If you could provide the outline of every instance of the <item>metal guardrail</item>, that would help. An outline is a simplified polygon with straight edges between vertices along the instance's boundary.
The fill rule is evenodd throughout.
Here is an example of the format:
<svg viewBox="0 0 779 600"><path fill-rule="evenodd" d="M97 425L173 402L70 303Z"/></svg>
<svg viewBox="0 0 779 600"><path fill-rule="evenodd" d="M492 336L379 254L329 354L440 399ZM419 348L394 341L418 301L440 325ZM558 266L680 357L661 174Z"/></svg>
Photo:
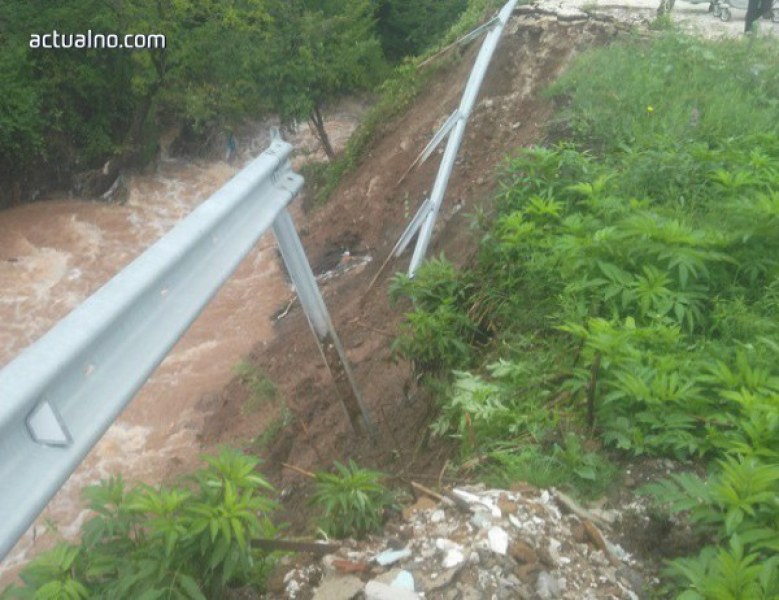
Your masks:
<svg viewBox="0 0 779 600"><path fill-rule="evenodd" d="M424 259L430 242L438 213L440 209L463 137L466 125L474 106L484 78L504 28L510 17L518 0L509 0L495 17L465 37L472 39L487 29L489 30L475 62L458 108L447 120L409 170L426 159L444 139L448 138L441 164L429 198L424 201L389 255L399 257L413 238L418 233L417 243L408 270L409 276L413 277Z"/></svg>
<svg viewBox="0 0 779 600"><path fill-rule="evenodd" d="M5 556L121 412L264 232L273 225L286 265L340 394L353 428L374 431L289 214L285 209L303 185L302 177L293 172L287 158L293 146L276 137L266 151L109 282L0 371L0 560Z"/></svg>

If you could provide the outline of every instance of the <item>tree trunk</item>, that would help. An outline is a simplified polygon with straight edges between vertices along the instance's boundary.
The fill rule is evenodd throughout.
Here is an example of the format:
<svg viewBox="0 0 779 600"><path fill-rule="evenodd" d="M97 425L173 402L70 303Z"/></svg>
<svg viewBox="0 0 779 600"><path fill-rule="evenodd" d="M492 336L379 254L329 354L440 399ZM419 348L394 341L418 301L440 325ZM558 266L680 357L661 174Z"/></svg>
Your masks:
<svg viewBox="0 0 779 600"><path fill-rule="evenodd" d="M310 115L310 121L313 125L320 142L329 160L334 158L335 154L324 126L324 121L319 106L315 106Z"/></svg>

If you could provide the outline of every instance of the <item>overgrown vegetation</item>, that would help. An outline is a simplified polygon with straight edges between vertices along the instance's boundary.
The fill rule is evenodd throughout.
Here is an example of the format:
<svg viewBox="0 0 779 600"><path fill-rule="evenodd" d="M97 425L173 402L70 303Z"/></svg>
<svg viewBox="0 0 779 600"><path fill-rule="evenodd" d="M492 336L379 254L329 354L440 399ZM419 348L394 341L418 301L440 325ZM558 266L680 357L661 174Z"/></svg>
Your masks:
<svg viewBox="0 0 779 600"><path fill-rule="evenodd" d="M708 42L665 31L650 41L633 40L585 55L551 91L564 108L552 129L559 143L518 152L501 168L502 191L472 267L460 273L443 260L431 261L413 281L399 275L393 289L413 303L396 349L428 373L444 373L448 383L434 431L460 439L464 457L488 457L486 476L499 480L524 479L540 485L566 485L584 495L601 494L613 472L607 457L666 456L706 469L706 478L684 473L654 488L660 501L685 514L710 542L698 555L672 561L668 578L686 598L775 598L779 593L779 367L779 78L775 44L766 39Z"/></svg>
<svg viewBox="0 0 779 600"><path fill-rule="evenodd" d="M128 489L121 477L114 477L98 485L85 488L83 493L94 516L82 527L80 544L61 543L29 564L21 574L24 587L12 586L0 594L2 598L113 598L117 599L154 598L179 598L192 600L221 597L226 588L248 585L261 590L270 556L251 547L252 538L273 538L277 531L269 519L276 505L266 495L272 488L255 470L258 461L235 451L223 450L216 456L204 457L207 465L177 486L154 488L142 484Z"/></svg>
<svg viewBox="0 0 779 600"><path fill-rule="evenodd" d="M377 28L384 52L388 59L397 61L408 56L417 56L434 44L443 32L456 21L459 16L468 6L468 0L454 0L447 2L436 0L380 0L376 7Z"/></svg>

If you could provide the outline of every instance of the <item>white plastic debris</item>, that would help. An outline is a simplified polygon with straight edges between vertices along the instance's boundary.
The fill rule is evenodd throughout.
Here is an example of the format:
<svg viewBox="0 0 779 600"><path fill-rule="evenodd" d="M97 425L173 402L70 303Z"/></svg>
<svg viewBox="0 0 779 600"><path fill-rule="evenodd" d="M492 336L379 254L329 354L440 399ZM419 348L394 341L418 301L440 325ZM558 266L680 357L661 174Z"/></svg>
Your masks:
<svg viewBox="0 0 779 600"><path fill-rule="evenodd" d="M405 548L400 550L388 550L377 555L374 560L381 566L387 566L406 558L410 557L413 554L409 548Z"/></svg>
<svg viewBox="0 0 779 600"><path fill-rule="evenodd" d="M415 591L415 584L413 576L409 571L401 570L395 578L390 585L391 587L411 591Z"/></svg>

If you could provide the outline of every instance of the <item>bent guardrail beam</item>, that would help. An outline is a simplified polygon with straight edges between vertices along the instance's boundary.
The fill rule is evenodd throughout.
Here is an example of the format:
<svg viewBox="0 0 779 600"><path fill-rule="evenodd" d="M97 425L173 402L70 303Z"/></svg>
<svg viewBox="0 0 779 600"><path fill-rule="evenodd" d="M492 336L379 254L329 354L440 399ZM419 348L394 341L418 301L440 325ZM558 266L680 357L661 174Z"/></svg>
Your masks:
<svg viewBox="0 0 779 600"><path fill-rule="evenodd" d="M318 296L319 302L301 301L325 356L329 343L336 351L327 361L332 373L334 365L347 374L351 395L339 386L345 410L355 430L364 426L372 433L373 427L362 403L341 347L286 208L304 184L301 176L293 172L287 158L293 146L276 138L268 149L140 256L0 371L0 560L8 552L117 417L264 232L275 225L285 262L295 283L306 288L305 297Z"/></svg>
<svg viewBox="0 0 779 600"><path fill-rule="evenodd" d="M406 245L411 237L418 231L417 243L408 270L409 276L413 277L424 259L431 239L436 220L460 146L468 119L471 113L487 70L504 28L518 0L509 0L494 19L478 30L490 29L483 43L472 70L458 109L445 124L441 131L444 135L436 135L431 145L436 145L448 135L447 143L438 173L429 199L425 201L413 221L414 229L404 233L397 247Z"/></svg>

